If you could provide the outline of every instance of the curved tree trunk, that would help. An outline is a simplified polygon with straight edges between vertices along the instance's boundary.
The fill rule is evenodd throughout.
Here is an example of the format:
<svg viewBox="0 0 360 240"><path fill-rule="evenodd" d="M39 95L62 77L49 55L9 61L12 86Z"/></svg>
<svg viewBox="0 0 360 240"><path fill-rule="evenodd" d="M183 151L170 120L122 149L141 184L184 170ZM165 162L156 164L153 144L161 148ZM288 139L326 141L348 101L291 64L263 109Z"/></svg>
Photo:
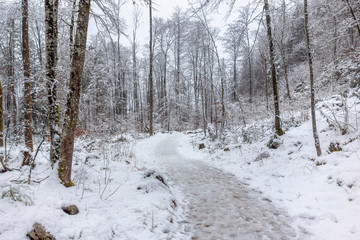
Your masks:
<svg viewBox="0 0 360 240"><path fill-rule="evenodd" d="M62 137L60 148L59 169L59 177L63 184L67 187L73 186L71 179L72 160L74 147L75 128L78 120L80 96L80 91L83 69L85 60L85 56L87 36L87 32L90 10L90 0L79 0L79 7L77 25L71 68L69 87L69 93L67 97L67 109L65 115L65 120L63 128Z"/></svg>

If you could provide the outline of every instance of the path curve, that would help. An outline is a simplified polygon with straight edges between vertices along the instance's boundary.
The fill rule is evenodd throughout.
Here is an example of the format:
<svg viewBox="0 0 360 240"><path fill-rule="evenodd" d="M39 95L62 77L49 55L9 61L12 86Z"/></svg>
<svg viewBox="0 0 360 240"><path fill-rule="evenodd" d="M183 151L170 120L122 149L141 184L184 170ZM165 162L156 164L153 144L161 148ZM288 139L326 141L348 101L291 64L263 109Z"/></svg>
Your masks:
<svg viewBox="0 0 360 240"><path fill-rule="evenodd" d="M238 180L236 177L206 164L200 160L185 156L189 154L192 150L181 145L183 141L179 140L180 134L173 134L165 137L157 144L154 150L155 157L164 168L168 175L169 180L179 187L184 192L188 206L188 221L191 228L187 230L192 234L192 240L277 240L300 239L297 232L291 226L291 220L284 211L278 209L273 205L269 199L263 197L261 193L251 189Z"/></svg>

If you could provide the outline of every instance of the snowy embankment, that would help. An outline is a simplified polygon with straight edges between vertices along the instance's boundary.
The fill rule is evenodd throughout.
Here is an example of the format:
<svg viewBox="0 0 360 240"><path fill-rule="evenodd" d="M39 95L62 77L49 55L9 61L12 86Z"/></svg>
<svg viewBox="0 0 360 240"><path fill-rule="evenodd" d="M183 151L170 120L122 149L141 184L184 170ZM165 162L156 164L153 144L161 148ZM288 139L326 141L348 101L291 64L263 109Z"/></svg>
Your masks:
<svg viewBox="0 0 360 240"><path fill-rule="evenodd" d="M285 135L276 140L280 145L277 149L269 149L267 146L270 136L254 141L243 142L246 137L243 132L228 132L226 138L222 140L215 140L203 139L201 133L191 133L194 146L200 143L204 143L206 147L202 152L208 154L207 163L234 174L243 182L260 191L277 206L285 209L296 224L302 228L310 234L308 239L325 240L360 240L360 147L358 117L360 106L360 101L358 97L344 98L340 96L335 96L328 101L319 102L317 106L318 128L323 155L317 158L313 138L311 121L306 122L297 127L293 127L287 130ZM344 129L348 132L342 135Z"/></svg>
<svg viewBox="0 0 360 240"><path fill-rule="evenodd" d="M28 179L29 170L27 167L0 174L0 188L2 195L0 199L0 239L22 240L31 229L33 224L37 222L41 224L57 239L127 239L132 240L155 239L175 239L179 227L177 223L181 217L181 211L176 208L177 200L171 189L159 180L160 175L147 169L148 167L144 161L138 162L134 148L136 140L129 135L123 137L116 137L108 139L80 139L76 141L73 165L73 180L76 186L69 188L63 187L59 182L56 172L50 168L48 157L48 144L43 146L36 159L36 166L32 173L32 184L25 183ZM21 154L19 150L13 147L11 151L12 157L9 162L10 168L18 168L21 162ZM77 215L71 216L62 211L62 206L76 204L81 212Z"/></svg>

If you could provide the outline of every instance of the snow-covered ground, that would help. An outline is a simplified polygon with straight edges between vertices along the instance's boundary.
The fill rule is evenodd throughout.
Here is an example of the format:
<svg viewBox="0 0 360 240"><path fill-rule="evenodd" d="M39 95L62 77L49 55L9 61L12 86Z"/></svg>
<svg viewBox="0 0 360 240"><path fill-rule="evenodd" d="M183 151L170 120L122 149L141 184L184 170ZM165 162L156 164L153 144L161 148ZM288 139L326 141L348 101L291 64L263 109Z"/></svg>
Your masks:
<svg viewBox="0 0 360 240"><path fill-rule="evenodd" d="M357 117L360 101L356 96L345 100L340 96L335 96L331 99L317 104L318 122L318 128L323 156L317 157L313 138L311 121L307 121L300 126L290 128L278 141L281 145L276 149L269 149L267 145L269 141L269 136L244 144L242 133L229 133L227 139L211 141L207 138L202 138L200 133L191 133L194 146L200 143L204 143L206 148L200 151L208 154L208 158L202 158L209 164L234 174L243 182L262 192L266 198L270 199L274 205L285 208L294 223L311 234L303 239L330 240L360 240L360 146ZM330 143L343 150L330 152ZM347 134L342 135L341 130L348 125Z"/></svg>
<svg viewBox="0 0 360 240"><path fill-rule="evenodd" d="M0 187L1 193L11 193L6 197L0 198L0 240L23 240L35 222L42 224L57 239L123 239L132 240L155 239L177 239L179 218L181 220L181 212L174 204L177 200L171 189L159 181L143 163L137 162L133 149L136 139L129 137L115 137L111 139L82 140L78 139L75 147L73 177L76 187L66 188L60 184L55 170L51 171L48 159L48 146L44 147L36 159L36 166L32 174L32 180L42 182L40 183L33 182L29 185L21 181L27 181L29 171L27 167L0 174ZM73 204L78 206L80 214L72 216L68 215L62 211L62 206ZM11 168L19 167L22 158L14 156L9 164ZM19 197L23 201L13 201ZM11 152L18 153L16 148ZM44 180L47 176L51 176Z"/></svg>
<svg viewBox="0 0 360 240"><path fill-rule="evenodd" d="M48 158L48 144L43 145L36 159L36 166L32 173L32 183L27 185L29 170L26 166L20 169L21 153L16 146L11 147L10 172L0 173L0 239L23 240L35 222L42 224L57 239L125 239L133 240L164 239L184 240L193 239L265 239L360 240L360 145L357 118L359 101L357 97L345 99L340 96L317 103L318 127L323 155L317 158L313 142L311 122L307 121L287 129L286 134L275 141L279 143L277 150L266 147L271 136L265 127L256 124L227 130L222 139L204 138L201 131L182 133L159 134L145 139L138 135L127 135L93 139L89 137L77 139L74 153L73 177L76 187L66 188L60 184L55 170L51 170ZM81 211L78 215L70 216L63 212L61 206L76 204ZM257 130L262 131L261 136L252 136ZM199 143L204 143L206 148L199 150Z"/></svg>

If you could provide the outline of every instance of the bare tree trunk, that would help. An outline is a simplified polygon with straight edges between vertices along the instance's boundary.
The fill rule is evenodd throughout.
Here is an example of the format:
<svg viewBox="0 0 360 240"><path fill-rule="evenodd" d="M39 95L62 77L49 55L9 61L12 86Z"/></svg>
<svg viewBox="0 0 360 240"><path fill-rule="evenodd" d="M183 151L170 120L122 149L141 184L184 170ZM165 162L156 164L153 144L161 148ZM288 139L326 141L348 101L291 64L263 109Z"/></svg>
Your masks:
<svg viewBox="0 0 360 240"><path fill-rule="evenodd" d="M91 0L79 0L79 7L77 25L75 40L74 53L71 64L71 69L69 85L69 93L67 97L67 104L60 148L59 169L59 177L62 183L67 187L73 186L74 185L71 179L72 160L74 147L75 129L77 124L79 112L80 92L82 76L85 59L87 32L90 10L90 4Z"/></svg>
<svg viewBox="0 0 360 240"><path fill-rule="evenodd" d="M320 143L317 131L316 117L315 110L315 95L314 84L313 63L311 49L310 44L310 40L308 24L308 9L307 11L308 5L307 0L304 0L304 27L306 38L306 42L308 57L309 67L310 77L310 81L311 101L311 109L312 121L313 135L315 143L315 147L317 152L317 156L321 156L322 154L320 146Z"/></svg>
<svg viewBox="0 0 360 240"><path fill-rule="evenodd" d="M135 29L133 34L132 51L132 70L133 86L133 90L134 108L134 113L137 114L139 110L139 106L138 91L137 71L137 66L136 47L136 29ZM136 118L137 120L137 117Z"/></svg>
<svg viewBox="0 0 360 240"><path fill-rule="evenodd" d="M356 26L359 36L360 36L360 25L358 20L350 3L349 0L346 0L347 3L351 14L355 22Z"/></svg>
<svg viewBox="0 0 360 240"><path fill-rule="evenodd" d="M133 31L132 46L132 65L133 95L133 99L134 103L133 106L133 110L135 114L135 127L137 126L139 119L138 115L139 109L139 102L138 87L139 89L137 70L137 55L136 57L137 49L137 31L140 24L140 20L141 14L139 8L135 7L133 21L134 27Z"/></svg>
<svg viewBox="0 0 360 240"><path fill-rule="evenodd" d="M69 38L70 56L70 61L72 61L73 54L74 50L74 40L73 33L74 35L75 18L76 6L77 0L73 0L73 3L71 17L71 21L69 29Z"/></svg>
<svg viewBox="0 0 360 240"><path fill-rule="evenodd" d="M3 133L4 129L3 120L3 91L1 81L0 82L0 147L3 147L4 145ZM3 157L1 156L0 156L1 159Z"/></svg>
<svg viewBox="0 0 360 240"><path fill-rule="evenodd" d="M152 43L153 45L152 36L153 38L152 27L152 0L149 0L149 7L150 35L149 48L150 52L150 56L149 83L149 125L150 123L149 130L150 135L151 137L154 133L153 124L153 111L154 107L153 81L153 48Z"/></svg>
<svg viewBox="0 0 360 240"><path fill-rule="evenodd" d="M180 38L181 38L180 16L180 12L177 12L176 21L177 21L176 24L176 73L175 88L175 92L176 110L176 115L179 116L179 111L180 93L180 51L181 45L180 47L181 42Z"/></svg>
<svg viewBox="0 0 360 240"><path fill-rule="evenodd" d="M24 81L24 99L25 97L24 105L25 109L24 114L24 131L25 145L27 149L24 155L24 160L22 165L28 165L30 162L31 156L29 152L33 152L32 129L32 105L31 86L30 73L31 75L30 64L30 52L29 43L28 20L28 0L23 0L22 3L22 57L23 61Z"/></svg>
<svg viewBox="0 0 360 240"><path fill-rule="evenodd" d="M286 54L286 50L284 44L285 27L286 21L286 4L285 0L283 0L282 5L282 28L281 33L280 48L280 52L283 64L283 67L285 80L287 95L290 101L291 99L289 84L288 75L287 65Z"/></svg>
<svg viewBox="0 0 360 240"><path fill-rule="evenodd" d="M251 53L249 50L248 56L249 72L249 88L250 86L249 93L250 95L249 102L252 103L253 90L252 87L253 83L252 85L252 66Z"/></svg>
<svg viewBox="0 0 360 240"><path fill-rule="evenodd" d="M280 136L284 134L283 130L281 128L280 117L279 102L278 89L276 72L275 59L274 47L273 40L271 23L271 19L269 7L268 0L264 0L264 9L266 13L267 37L268 36L270 55L271 73L273 89L274 100L275 120L275 128L276 134Z"/></svg>
<svg viewBox="0 0 360 240"><path fill-rule="evenodd" d="M237 81L237 58L235 54L234 53L233 60L233 86L234 90L233 88L232 99L235 103L236 102L239 100L237 93L238 88Z"/></svg>
<svg viewBox="0 0 360 240"><path fill-rule="evenodd" d="M267 60L265 54L264 54L261 52L260 54L263 60L263 68L264 74L265 90L266 106L266 111L270 110L269 109L269 96L268 81L268 77Z"/></svg>
<svg viewBox="0 0 360 240"><path fill-rule="evenodd" d="M15 137L17 137L18 133L17 128L17 105L16 98L15 85L14 58L15 60L14 51L15 47L14 43L15 27L15 19L11 19L10 25L11 29L9 41L9 58L8 69L9 85L9 90L10 96L8 101L9 101L8 105L12 105L12 106L8 108L11 109L12 126L13 132L12 132Z"/></svg>
<svg viewBox="0 0 360 240"><path fill-rule="evenodd" d="M56 102L57 96L57 89L56 76L57 54L57 20L58 4L58 0L45 0L45 28L46 50L46 75L48 95L48 112L50 135L50 159L53 166L57 162L59 158L60 144L60 125L59 121L60 119L58 106Z"/></svg>

